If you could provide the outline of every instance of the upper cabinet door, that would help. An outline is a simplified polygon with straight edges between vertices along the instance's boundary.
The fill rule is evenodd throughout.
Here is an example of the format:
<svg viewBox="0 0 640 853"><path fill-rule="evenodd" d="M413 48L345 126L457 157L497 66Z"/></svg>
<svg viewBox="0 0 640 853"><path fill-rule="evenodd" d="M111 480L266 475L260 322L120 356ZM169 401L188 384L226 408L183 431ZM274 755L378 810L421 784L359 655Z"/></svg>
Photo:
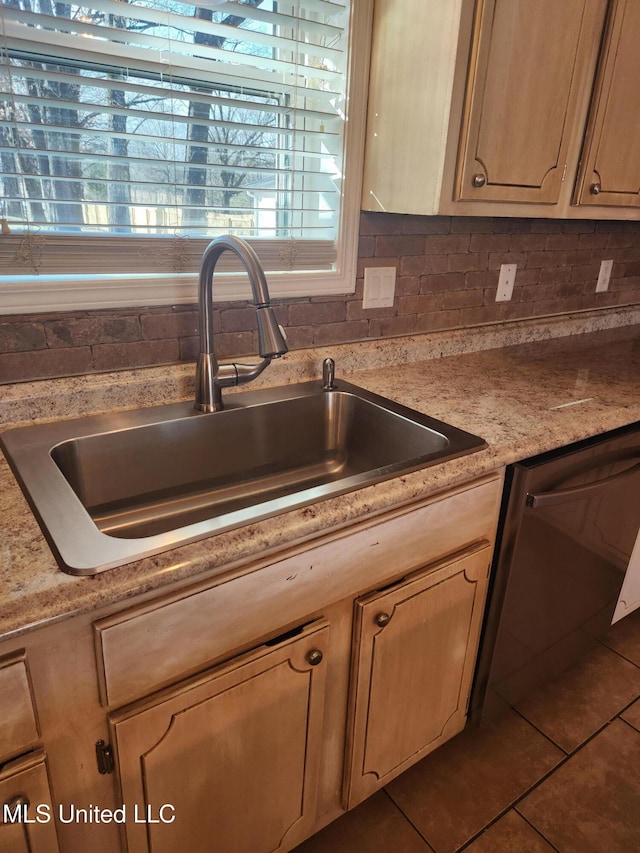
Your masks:
<svg viewBox="0 0 640 853"><path fill-rule="evenodd" d="M615 0L606 38L588 126L581 170L577 184L576 203L583 205L636 206L640 204L640 69L640 51L638 47L638 36L640 32L640 3L636 0Z"/></svg>
<svg viewBox="0 0 640 853"><path fill-rule="evenodd" d="M558 201L581 97L592 74L606 11L606 0L479 0L477 4L466 97L460 140L456 197L460 200L534 202L552 204Z"/></svg>

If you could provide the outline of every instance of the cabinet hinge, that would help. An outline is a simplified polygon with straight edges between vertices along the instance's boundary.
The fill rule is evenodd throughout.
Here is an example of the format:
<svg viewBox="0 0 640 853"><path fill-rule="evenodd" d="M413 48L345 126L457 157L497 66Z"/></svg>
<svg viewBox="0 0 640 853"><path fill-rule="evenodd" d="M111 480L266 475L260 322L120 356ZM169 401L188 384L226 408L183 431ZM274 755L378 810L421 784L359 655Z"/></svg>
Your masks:
<svg viewBox="0 0 640 853"><path fill-rule="evenodd" d="M101 739L96 742L95 748L98 770L100 774L109 774L114 772L114 764L113 753L111 745L106 743Z"/></svg>

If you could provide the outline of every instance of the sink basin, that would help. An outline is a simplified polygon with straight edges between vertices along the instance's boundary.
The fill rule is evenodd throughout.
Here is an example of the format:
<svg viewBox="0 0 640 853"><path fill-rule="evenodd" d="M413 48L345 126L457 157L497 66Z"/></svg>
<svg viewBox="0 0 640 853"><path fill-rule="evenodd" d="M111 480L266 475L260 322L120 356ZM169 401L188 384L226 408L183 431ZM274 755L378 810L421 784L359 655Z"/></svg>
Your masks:
<svg viewBox="0 0 640 853"><path fill-rule="evenodd" d="M485 446L484 440L339 380L334 391L324 391L317 381L227 396L225 410L209 414L196 413L189 402L7 430L0 438L1 445L62 569L73 574L92 574L146 556L470 452Z"/></svg>

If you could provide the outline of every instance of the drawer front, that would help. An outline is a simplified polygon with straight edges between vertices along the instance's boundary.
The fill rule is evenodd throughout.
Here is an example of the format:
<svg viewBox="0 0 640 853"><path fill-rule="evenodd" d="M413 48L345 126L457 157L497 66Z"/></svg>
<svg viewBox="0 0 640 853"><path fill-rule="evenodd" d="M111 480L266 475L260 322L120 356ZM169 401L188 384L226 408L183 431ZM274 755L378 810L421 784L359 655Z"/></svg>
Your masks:
<svg viewBox="0 0 640 853"><path fill-rule="evenodd" d="M398 510L329 537L316 546L303 548L273 564L256 566L256 570L217 585L160 599L94 623L103 705L120 706L186 676L197 673L220 659L297 623L335 603L357 595L479 541L494 542L503 478L494 475L430 499L411 509Z"/></svg>
<svg viewBox="0 0 640 853"><path fill-rule="evenodd" d="M0 823L0 853L55 853L59 851L55 825L54 814L45 756L43 750L37 750L28 756L22 757L0 769L0 804L2 804L2 819Z"/></svg>
<svg viewBox="0 0 640 853"><path fill-rule="evenodd" d="M0 762L29 749L39 740L39 733L27 668L25 653L21 651L0 659L0 697L2 697L2 712L0 716Z"/></svg>

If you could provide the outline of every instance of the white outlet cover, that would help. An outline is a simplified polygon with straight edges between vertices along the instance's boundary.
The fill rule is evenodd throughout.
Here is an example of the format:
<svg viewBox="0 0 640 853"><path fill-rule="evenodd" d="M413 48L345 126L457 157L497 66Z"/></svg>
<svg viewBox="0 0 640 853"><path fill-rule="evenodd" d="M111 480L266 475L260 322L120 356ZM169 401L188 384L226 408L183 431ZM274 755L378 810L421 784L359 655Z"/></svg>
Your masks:
<svg viewBox="0 0 640 853"><path fill-rule="evenodd" d="M496 293L495 301L507 301L511 300L516 276L517 264L502 264L500 270L498 285Z"/></svg>
<svg viewBox="0 0 640 853"><path fill-rule="evenodd" d="M596 292L604 292L608 290L610 277L611 275L613 264L613 259L601 261L599 274L596 287Z"/></svg>
<svg viewBox="0 0 640 853"><path fill-rule="evenodd" d="M370 267L364 269L364 285L363 308L368 309L386 307L392 307L394 303L395 289L396 267Z"/></svg>

